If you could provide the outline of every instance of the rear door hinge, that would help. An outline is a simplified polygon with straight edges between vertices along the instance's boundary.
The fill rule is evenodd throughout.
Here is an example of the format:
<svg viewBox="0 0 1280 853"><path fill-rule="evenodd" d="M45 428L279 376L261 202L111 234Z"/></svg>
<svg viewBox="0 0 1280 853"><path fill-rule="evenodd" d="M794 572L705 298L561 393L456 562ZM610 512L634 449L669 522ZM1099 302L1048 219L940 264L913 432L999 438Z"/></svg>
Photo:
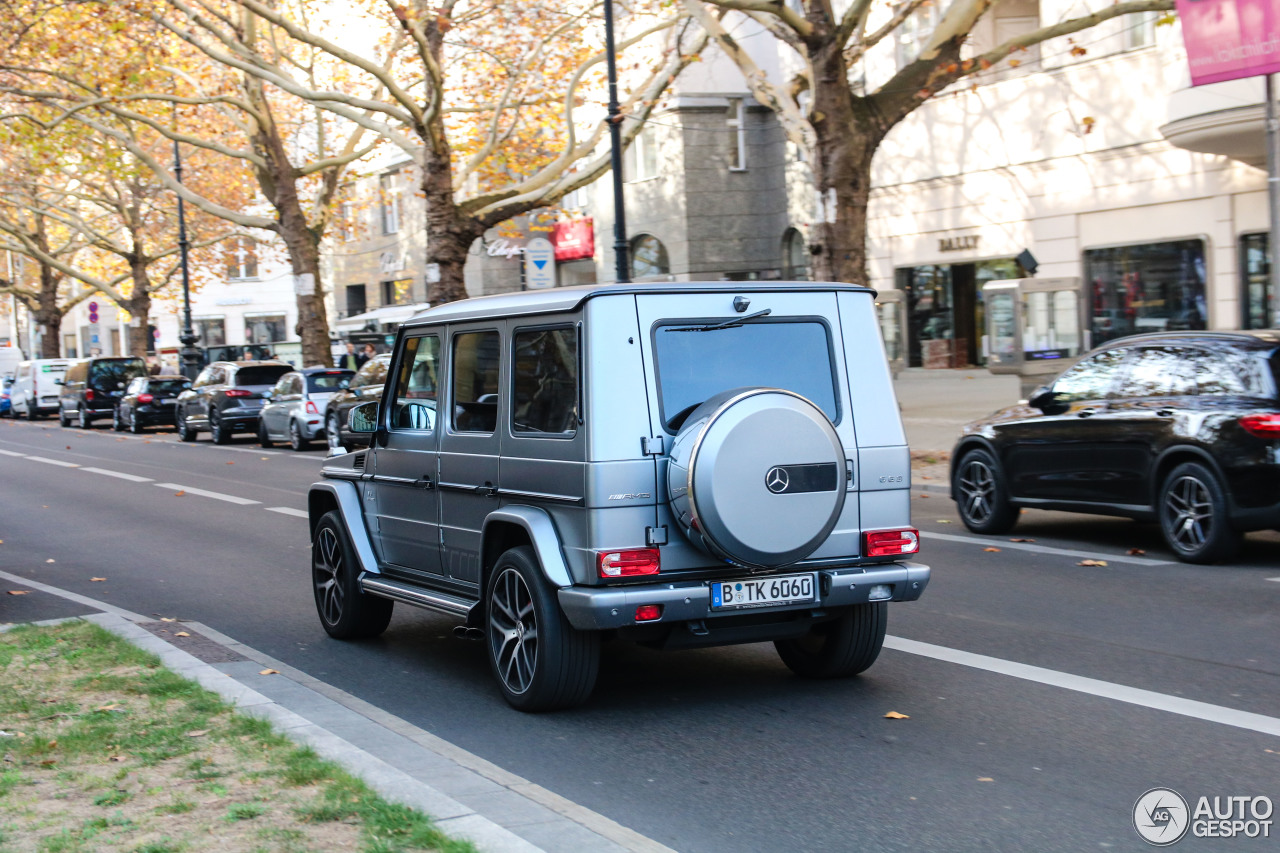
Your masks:
<svg viewBox="0 0 1280 853"><path fill-rule="evenodd" d="M646 545L651 546L657 546L666 545L668 542L667 528L663 525L658 527L646 527Z"/></svg>
<svg viewBox="0 0 1280 853"><path fill-rule="evenodd" d="M664 443L662 435L655 437L642 437L642 451L644 455L662 455L664 451Z"/></svg>

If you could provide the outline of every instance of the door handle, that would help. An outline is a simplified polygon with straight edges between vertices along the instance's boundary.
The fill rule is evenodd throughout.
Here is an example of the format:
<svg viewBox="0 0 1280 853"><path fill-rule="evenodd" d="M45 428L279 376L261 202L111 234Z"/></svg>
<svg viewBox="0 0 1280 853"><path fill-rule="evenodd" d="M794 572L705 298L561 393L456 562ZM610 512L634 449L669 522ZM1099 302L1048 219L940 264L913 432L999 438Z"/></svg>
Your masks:
<svg viewBox="0 0 1280 853"><path fill-rule="evenodd" d="M1172 417L1175 413L1173 409L1164 408L1156 411L1157 416L1162 417Z"/></svg>
<svg viewBox="0 0 1280 853"><path fill-rule="evenodd" d="M1092 416L1097 413L1097 410L1093 408L1087 408L1079 411L1078 413L1078 417L1083 418L1087 418Z"/></svg>
<svg viewBox="0 0 1280 853"><path fill-rule="evenodd" d="M435 488L435 485L430 475L423 475L422 477L412 482L412 485L427 490L431 490Z"/></svg>
<svg viewBox="0 0 1280 853"><path fill-rule="evenodd" d="M475 491L478 495L486 497L496 497L499 490L490 483L486 482L483 486L476 486Z"/></svg>

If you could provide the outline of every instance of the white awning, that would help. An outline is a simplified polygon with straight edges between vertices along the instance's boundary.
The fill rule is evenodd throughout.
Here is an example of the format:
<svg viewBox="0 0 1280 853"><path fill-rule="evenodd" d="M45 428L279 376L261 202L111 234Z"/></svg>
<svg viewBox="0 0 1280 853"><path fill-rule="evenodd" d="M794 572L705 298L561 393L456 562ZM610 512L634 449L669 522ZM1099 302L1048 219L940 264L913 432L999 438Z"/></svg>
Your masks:
<svg viewBox="0 0 1280 853"><path fill-rule="evenodd" d="M409 305L398 305L386 306L338 320L332 327L338 331L361 331L372 323L379 331L383 325L398 325L430 307L430 303L420 303Z"/></svg>

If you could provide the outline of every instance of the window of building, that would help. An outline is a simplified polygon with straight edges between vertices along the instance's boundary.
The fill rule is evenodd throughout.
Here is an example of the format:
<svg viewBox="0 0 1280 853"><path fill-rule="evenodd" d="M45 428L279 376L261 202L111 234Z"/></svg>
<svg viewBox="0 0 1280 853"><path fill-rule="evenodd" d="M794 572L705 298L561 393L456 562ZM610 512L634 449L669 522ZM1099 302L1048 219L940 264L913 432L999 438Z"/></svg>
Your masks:
<svg viewBox="0 0 1280 853"><path fill-rule="evenodd" d="M747 166L745 107L744 98L729 98L728 103L727 117L728 135L728 164L730 170L745 170Z"/></svg>
<svg viewBox="0 0 1280 853"><path fill-rule="evenodd" d="M402 201L403 189L402 174L400 170L385 173L380 176L380 202L382 229L383 234L399 233L402 213Z"/></svg>
<svg viewBox="0 0 1280 853"><path fill-rule="evenodd" d="M1205 329L1207 321L1205 248L1202 240L1184 240L1152 244L1089 250L1084 251L1084 265L1092 306L1092 342L1096 345L1125 335L1144 332Z"/></svg>
<svg viewBox="0 0 1280 853"><path fill-rule="evenodd" d="M400 305L411 304L412 279L402 279L393 281L385 281L381 282L382 290L382 305Z"/></svg>
<svg viewBox="0 0 1280 853"><path fill-rule="evenodd" d="M1123 16L1121 24L1123 29L1125 50L1154 46L1156 37L1156 21L1159 13L1153 12L1143 12Z"/></svg>
<svg viewBox="0 0 1280 853"><path fill-rule="evenodd" d="M1240 260L1243 316L1243 329L1280 328L1280 309L1271 290L1270 280L1269 242L1267 233L1242 235L1240 242Z"/></svg>
<svg viewBox="0 0 1280 853"><path fill-rule="evenodd" d="M457 334L453 340L453 356L451 364L454 429L460 432L479 432L492 433L496 427L499 396L500 340L496 331Z"/></svg>
<svg viewBox="0 0 1280 853"><path fill-rule="evenodd" d="M630 246L630 258L631 276L633 280L642 278L669 274L670 266L667 252L664 245L656 237L646 234L641 234L632 239Z"/></svg>
<svg viewBox="0 0 1280 853"><path fill-rule="evenodd" d="M196 346L202 347L217 346L226 346L225 318L206 318L204 319L193 319L192 324L197 337Z"/></svg>
<svg viewBox="0 0 1280 853"><path fill-rule="evenodd" d="M581 187L565 195L562 201L562 206L567 210L582 212L588 207L588 196L586 187Z"/></svg>
<svg viewBox="0 0 1280 853"><path fill-rule="evenodd" d="M513 385L511 418L513 434L528 436L549 435L571 435L576 432L578 421L578 367L576 330L570 326L550 329L522 330L513 336Z"/></svg>
<svg viewBox="0 0 1280 853"><path fill-rule="evenodd" d="M437 382L440 344L437 336L411 337L405 343L405 348L396 385L391 424L391 429L433 430L436 419Z"/></svg>
<svg viewBox="0 0 1280 853"><path fill-rule="evenodd" d="M340 237L343 242L353 242L356 238L356 208L353 202L348 201L342 203L340 207L339 227Z"/></svg>
<svg viewBox="0 0 1280 853"><path fill-rule="evenodd" d="M245 344L262 344L285 341L287 336L285 315L263 315L259 316L245 316Z"/></svg>
<svg viewBox="0 0 1280 853"><path fill-rule="evenodd" d="M639 181L658 176L658 154L656 128L652 125L646 124L636 136L626 150L624 156L624 174L627 181Z"/></svg>
<svg viewBox="0 0 1280 853"><path fill-rule="evenodd" d="M227 259L228 278L234 280L258 278L258 261L256 251L256 244L248 238L242 237L232 239Z"/></svg>
<svg viewBox="0 0 1280 853"><path fill-rule="evenodd" d="M346 317L355 316L367 312L367 304L366 287L364 284L346 285Z"/></svg>
<svg viewBox="0 0 1280 853"><path fill-rule="evenodd" d="M782 278L787 281L805 281L809 280L810 257L804 236L800 231L794 228L789 228L784 234L782 244L783 265Z"/></svg>

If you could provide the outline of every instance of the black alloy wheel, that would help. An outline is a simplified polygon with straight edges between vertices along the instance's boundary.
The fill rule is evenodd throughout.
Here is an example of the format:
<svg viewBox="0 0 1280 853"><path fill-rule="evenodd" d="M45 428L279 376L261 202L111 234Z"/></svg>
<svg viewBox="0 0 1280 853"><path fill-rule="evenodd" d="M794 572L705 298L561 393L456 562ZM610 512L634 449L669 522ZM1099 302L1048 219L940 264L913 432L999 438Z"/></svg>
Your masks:
<svg viewBox="0 0 1280 853"><path fill-rule="evenodd" d="M197 432L190 427L184 410L179 410L176 416L176 429L179 439L183 442L194 442L197 438Z"/></svg>
<svg viewBox="0 0 1280 853"><path fill-rule="evenodd" d="M885 602L870 602L849 607L847 612L835 620L818 624L806 636L775 641L775 648L786 666L799 676L810 678L832 678L852 676L864 671L874 663L880 653L887 630L887 607Z"/></svg>
<svg viewBox="0 0 1280 853"><path fill-rule="evenodd" d="M298 424L296 421L291 421L289 434L291 450L298 452L308 449L309 445L309 441L304 437Z"/></svg>
<svg viewBox="0 0 1280 853"><path fill-rule="evenodd" d="M364 594L359 588L359 569L342 520L336 510L323 515L317 526L313 543L312 584L317 611L324 630L336 639L358 639L378 636L385 630L391 618L394 604L390 600Z"/></svg>
<svg viewBox="0 0 1280 853"><path fill-rule="evenodd" d="M966 453L956 467L953 482L953 492L962 521L970 531L989 534L1000 534L1010 531L1017 521L1018 510L1009 503L1007 487L992 454L985 449L974 449Z"/></svg>
<svg viewBox="0 0 1280 853"><path fill-rule="evenodd" d="M555 595L544 578L535 554L528 546L509 549L498 560L490 576L485 603L487 649L491 668L508 703L522 711L544 711L573 707L585 701L594 687L599 667L600 643L598 634L573 628L561 610Z"/></svg>
<svg viewBox="0 0 1280 853"><path fill-rule="evenodd" d="M1193 461L1176 466L1165 480L1159 496L1159 509L1161 529L1167 543L1180 561L1203 564L1229 560L1237 554L1242 543L1242 534L1231 527L1228 515L1228 503L1225 491L1212 471L1205 465Z"/></svg>
<svg viewBox="0 0 1280 853"><path fill-rule="evenodd" d="M78 428L87 430L92 428L92 422L88 415L87 410L83 407L78 408Z"/></svg>
<svg viewBox="0 0 1280 853"><path fill-rule="evenodd" d="M231 438L231 432L222 422L221 416L216 408L211 408L209 415L209 426L212 441L216 444L221 445L227 444Z"/></svg>
<svg viewBox="0 0 1280 853"><path fill-rule="evenodd" d="M273 447L273 442L270 437L264 420L260 419L258 430L258 440L261 447L267 449Z"/></svg>

